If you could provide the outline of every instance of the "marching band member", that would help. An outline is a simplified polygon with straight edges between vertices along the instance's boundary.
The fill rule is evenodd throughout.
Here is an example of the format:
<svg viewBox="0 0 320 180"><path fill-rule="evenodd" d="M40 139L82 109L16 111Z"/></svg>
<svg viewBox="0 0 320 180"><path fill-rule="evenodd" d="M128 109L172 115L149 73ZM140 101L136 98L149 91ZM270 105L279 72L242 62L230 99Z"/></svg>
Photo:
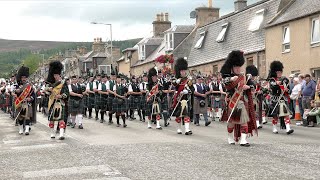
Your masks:
<svg viewBox="0 0 320 180"><path fill-rule="evenodd" d="M129 97L128 99L130 114L130 118L131 120L135 119L134 116L134 110L138 110L140 106L141 102L141 94L142 94L140 90L139 85L136 81L136 77L134 76L132 76L132 81L130 85L129 83L128 89L128 93ZM138 113L141 121L141 114Z"/></svg>
<svg viewBox="0 0 320 180"><path fill-rule="evenodd" d="M87 98L87 104L89 115L88 119L91 119L92 117L92 110L95 105L95 93L93 87L95 82L94 81L94 77L92 76L89 77L89 82L87 84L86 91L88 95Z"/></svg>
<svg viewBox="0 0 320 180"><path fill-rule="evenodd" d="M157 71L155 68L151 68L148 73L148 88L147 86L149 93L148 91L147 99L146 104L147 102L147 109L146 114L148 117L148 129L151 129L152 127L152 122L156 122L156 129L157 129L161 130L162 128L160 124L161 117L160 100L160 92L161 90L159 86Z"/></svg>
<svg viewBox="0 0 320 180"><path fill-rule="evenodd" d="M29 68L24 66L21 66L19 70L16 78L19 86L15 91L15 97L16 99L14 103L15 103L16 113L17 113L16 118L18 122L19 126L19 134L23 134L25 131L25 135L29 135L30 127L31 123L35 123L36 119L35 92L32 85L28 82L29 72Z"/></svg>
<svg viewBox="0 0 320 180"><path fill-rule="evenodd" d="M123 122L123 126L124 128L127 127L125 118L125 114L128 108L127 107L127 100L125 96L125 88L121 83L121 79L120 75L117 75L116 83L117 84L113 85L113 91L110 92L114 95L114 96L112 104L112 111L116 113L117 124L117 128L121 126L119 119L120 121L120 115L121 117Z"/></svg>
<svg viewBox="0 0 320 180"><path fill-rule="evenodd" d="M188 65L187 61L183 58L179 58L176 63L174 68L175 70L176 76L176 80L174 84L176 88L176 92L173 99L174 99L172 106L173 111L172 115L176 117L176 122L178 123L177 132L178 134L182 134L181 127L182 121L184 121L185 131L185 135L190 135L193 133L190 129L190 118L191 98L192 91L193 87L191 79L188 78L187 73Z"/></svg>
<svg viewBox="0 0 320 180"><path fill-rule="evenodd" d="M262 93L261 86L258 80L258 69L253 65L251 65L246 67L246 74L251 74L252 78L253 86L254 84L253 98L255 110L256 118L256 124L258 129L262 128L261 123L262 125L262 104L263 106L262 98L263 94Z"/></svg>
<svg viewBox="0 0 320 180"><path fill-rule="evenodd" d="M98 113L99 115L100 108L97 103L99 101L100 95L98 93L98 85L100 84L101 80L101 76L100 74L96 74L96 78L94 83L93 84L93 90L95 93L95 111L96 117L95 115L95 120L99 120Z"/></svg>
<svg viewBox="0 0 320 180"><path fill-rule="evenodd" d="M107 110L107 106L108 94L109 94L107 88L107 84L106 86L107 80L108 80L106 75L102 75L102 81L103 82L99 83L98 88L98 92L100 95L100 97L98 101L96 102L100 109L101 118L100 123L103 123L104 121L104 116Z"/></svg>
<svg viewBox="0 0 320 180"><path fill-rule="evenodd" d="M113 102L114 96L113 89L116 83L116 74L114 70L112 68L110 80L106 83L107 89L109 94L107 103L109 120L108 124L110 125L113 124L112 117L113 112L114 114L113 107Z"/></svg>
<svg viewBox="0 0 320 180"><path fill-rule="evenodd" d="M224 100L222 96L225 95L225 91L224 93L222 82L219 80L218 79L217 75L214 74L212 77L212 81L209 85L209 87L211 95L210 97L211 101L211 107L214 115L213 116L215 120L220 121L222 114L223 102Z"/></svg>
<svg viewBox="0 0 320 180"><path fill-rule="evenodd" d="M56 130L58 125L59 126L60 136L59 135L59 140L64 140L64 134L68 117L68 114L66 106L67 102L68 102L69 92L68 86L61 77L61 72L63 68L62 62L58 61L54 61L49 64L49 70L47 80L48 83L50 83L48 90L50 93L48 105L49 109L49 114L48 118L49 122L49 126L51 130L51 138L55 138ZM57 122L57 124L54 123Z"/></svg>
<svg viewBox="0 0 320 180"><path fill-rule="evenodd" d="M163 116L164 121L164 125L166 128L169 124L168 120L169 121L170 120L169 117L170 117L169 112L169 107L168 102L169 104L168 98L170 93L174 92L174 90L170 89L171 82L165 78L163 77L162 72L160 75L158 74L160 89L162 89L162 91L160 93L161 111L161 112ZM160 70L159 72L161 72Z"/></svg>
<svg viewBox="0 0 320 180"><path fill-rule="evenodd" d="M290 111L288 107L289 95L288 96L289 81L286 77L282 76L283 68L283 64L279 61L273 61L270 65L270 70L268 79L270 86L271 99L270 114L273 118L272 122L273 126L273 133L277 134L278 132L277 128L277 124L280 117L280 125L281 129L286 129L287 134L291 134L295 131L290 127Z"/></svg>
<svg viewBox="0 0 320 180"><path fill-rule="evenodd" d="M200 114L203 114L205 122L205 126L207 126L211 124L211 121L208 120L207 107L207 100L206 102L207 94L208 94L206 86L203 83L203 77L199 75L197 77L196 84L193 85L195 90L194 93L194 102L193 106L195 117L195 122L196 126L200 126L199 125Z"/></svg>
<svg viewBox="0 0 320 180"><path fill-rule="evenodd" d="M82 97L83 99L83 94L85 90L86 89L82 88L78 82L78 80L77 76L72 76L72 80L70 85L68 85L69 92L70 94L69 103L69 112L71 115L71 127L74 128L76 124L76 121L79 125L79 129L83 129L83 125L82 123L83 117L82 113L83 105Z"/></svg>
<svg viewBox="0 0 320 180"><path fill-rule="evenodd" d="M254 130L257 132L252 95L250 84L252 85L252 82L250 82L250 77L241 74L241 66L245 63L243 52L236 50L238 51L232 51L228 56L225 62L220 71L222 75L228 95L227 101L228 105L225 111L223 112L222 121L226 121L228 123L227 127L228 133L228 143L233 145L240 140L240 145L246 147L250 146L247 140L248 135L252 135Z"/></svg>
<svg viewBox="0 0 320 180"><path fill-rule="evenodd" d="M146 98L147 98L146 96L147 92L148 78L146 73L144 73L142 78L142 82L139 84L139 88L141 93L141 101L139 106L138 113L140 120L140 121L145 122L146 110Z"/></svg>

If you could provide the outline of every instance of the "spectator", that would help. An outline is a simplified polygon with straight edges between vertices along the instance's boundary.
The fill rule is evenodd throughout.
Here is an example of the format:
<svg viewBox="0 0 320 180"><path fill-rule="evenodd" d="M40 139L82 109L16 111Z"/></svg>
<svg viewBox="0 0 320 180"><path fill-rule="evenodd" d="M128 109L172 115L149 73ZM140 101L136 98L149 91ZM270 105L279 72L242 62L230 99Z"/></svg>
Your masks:
<svg viewBox="0 0 320 180"><path fill-rule="evenodd" d="M305 83L305 78L303 74L299 74L298 76L300 84L301 84L301 88L302 88L301 90L302 92L305 85L306 81ZM299 107L302 118L303 116L304 110L302 104L302 96L298 99L299 101Z"/></svg>
<svg viewBox="0 0 320 180"><path fill-rule="evenodd" d="M293 115L291 118L292 119L294 119L295 109L295 105L296 99L297 101L300 96L301 98L301 84L299 82L299 77L298 79L297 77L293 79L294 85L294 86L291 91L290 98L291 99L290 104L290 109L293 109L291 110Z"/></svg>
<svg viewBox="0 0 320 180"><path fill-rule="evenodd" d="M319 100L318 102L312 100L311 103L311 107L313 108L309 113L308 111L307 117L308 127L313 127L319 124L320 124L320 104Z"/></svg>
<svg viewBox="0 0 320 180"><path fill-rule="evenodd" d="M294 84L293 79L295 75L293 74L292 73L289 77L290 84L289 85L289 92L288 92L291 96L291 93L294 87ZM290 118L293 119L294 115L294 106L295 108L294 104L296 104L292 101L290 101L289 106L290 111L293 113L293 116Z"/></svg>
<svg viewBox="0 0 320 180"><path fill-rule="evenodd" d="M311 103L310 103L314 98L315 93L316 89L316 84L315 82L311 80L311 76L308 74L306 74L305 79L306 83L305 85L302 89L302 107L304 111L310 111L311 107Z"/></svg>

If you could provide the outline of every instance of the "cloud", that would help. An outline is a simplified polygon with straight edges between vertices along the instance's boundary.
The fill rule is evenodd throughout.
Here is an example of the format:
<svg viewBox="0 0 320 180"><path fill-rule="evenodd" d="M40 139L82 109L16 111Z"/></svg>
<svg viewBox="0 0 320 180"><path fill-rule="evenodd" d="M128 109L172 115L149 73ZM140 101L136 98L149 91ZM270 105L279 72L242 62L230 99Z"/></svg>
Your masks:
<svg viewBox="0 0 320 180"><path fill-rule="evenodd" d="M28 0L22 1L10 0L0 0L0 14L2 24L7 25L0 28L1 38L16 39L51 40L68 41L92 41L94 37L102 37L105 39L110 39L109 31L107 27L99 25L92 25L89 23L93 21L105 23L111 23L113 26L113 39L121 39L134 38L148 36L152 30L152 22L159 12L169 12L169 19L174 24L194 24L195 20L189 18L189 14L197 7L207 5L207 0L95 0L91 1L87 0ZM213 0L214 6L220 8L220 14L222 15L233 11L233 0ZM249 4L258 0L249 0L248 3Z"/></svg>

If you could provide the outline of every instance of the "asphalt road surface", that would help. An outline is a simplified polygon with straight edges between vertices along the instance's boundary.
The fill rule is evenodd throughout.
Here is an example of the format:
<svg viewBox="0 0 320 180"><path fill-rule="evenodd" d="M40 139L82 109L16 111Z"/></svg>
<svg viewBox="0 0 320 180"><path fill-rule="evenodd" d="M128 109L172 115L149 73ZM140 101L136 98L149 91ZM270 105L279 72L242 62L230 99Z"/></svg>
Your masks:
<svg viewBox="0 0 320 180"><path fill-rule="evenodd" d="M186 180L201 179L205 180L212 179L260 179L291 179L320 179L320 128L312 128L292 126L295 132L289 136L282 130L273 135L270 122L259 131L259 135L249 138L250 147L242 147L238 145L227 145L226 123L214 122L208 127L203 126L205 121L201 121L201 126L191 126L194 135L189 136L176 134L175 122L171 121L170 127L163 127L163 130L147 129L147 124L138 120L127 121L128 127L124 128L113 125L102 124L92 119L84 119L84 129L72 129L68 127L65 140L50 139L50 131L47 125L47 120L42 114L38 113L38 123L33 126L29 136L18 135L18 129L8 115L0 112L0 179L70 179L125 180L182 179Z"/></svg>

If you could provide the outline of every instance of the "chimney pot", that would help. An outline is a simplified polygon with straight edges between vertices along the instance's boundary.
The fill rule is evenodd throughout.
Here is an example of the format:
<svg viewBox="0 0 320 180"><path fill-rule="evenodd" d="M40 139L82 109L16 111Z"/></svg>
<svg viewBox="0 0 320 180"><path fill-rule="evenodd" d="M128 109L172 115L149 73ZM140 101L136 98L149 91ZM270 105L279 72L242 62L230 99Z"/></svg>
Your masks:
<svg viewBox="0 0 320 180"><path fill-rule="evenodd" d="M247 7L247 0L236 0L234 1L235 11L240 11Z"/></svg>
<svg viewBox="0 0 320 180"><path fill-rule="evenodd" d="M160 21L164 21L164 13L161 13L160 20Z"/></svg>
<svg viewBox="0 0 320 180"><path fill-rule="evenodd" d="M208 7L211 8L212 6L212 0L208 0Z"/></svg>
<svg viewBox="0 0 320 180"><path fill-rule="evenodd" d="M165 13L165 16L164 21L167 21L165 22L169 21L169 13Z"/></svg>
<svg viewBox="0 0 320 180"><path fill-rule="evenodd" d="M160 14L157 14L156 17L156 21L160 21Z"/></svg>

